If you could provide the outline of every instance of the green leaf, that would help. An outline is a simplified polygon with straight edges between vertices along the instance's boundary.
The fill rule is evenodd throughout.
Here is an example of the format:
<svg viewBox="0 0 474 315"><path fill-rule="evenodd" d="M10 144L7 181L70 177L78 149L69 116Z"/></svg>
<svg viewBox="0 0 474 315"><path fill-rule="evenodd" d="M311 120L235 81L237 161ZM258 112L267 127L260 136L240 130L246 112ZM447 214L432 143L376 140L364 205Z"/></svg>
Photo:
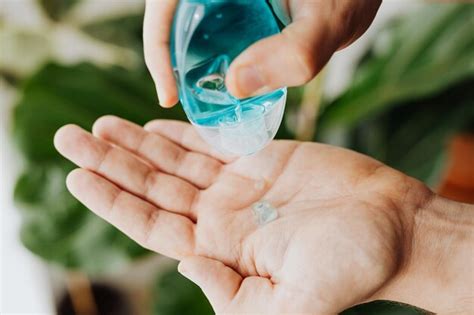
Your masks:
<svg viewBox="0 0 474 315"><path fill-rule="evenodd" d="M110 225L91 213L68 193L64 184L66 176L71 166L63 164L64 165L37 165L29 168L18 180L15 191L15 199L20 206L23 220L21 232L21 240L26 247L36 254L47 260L67 268L79 268L88 273L95 274L113 270L122 267L133 259L145 255L147 251L126 239L129 244L122 244L125 237L117 231Z"/></svg>
<svg viewBox="0 0 474 315"><path fill-rule="evenodd" d="M131 15L114 17L104 20L86 24L81 27L83 31L96 38L103 41L117 45L138 50L142 50L142 36L143 14L139 14L135 15Z"/></svg>
<svg viewBox="0 0 474 315"><path fill-rule="evenodd" d="M363 63L358 70L352 87L339 98L326 107L319 124L323 132L329 132L333 129L351 127L363 118L380 112L405 101L424 97L474 75L474 38L471 33L474 26L474 6L467 4L432 4L424 6L421 11L409 16L386 31L383 35L390 39L389 48L381 53L372 52L373 57Z"/></svg>
<svg viewBox="0 0 474 315"><path fill-rule="evenodd" d="M474 84L474 79L459 83L455 86L426 98L400 104L378 115L362 121L349 131L350 137L349 146L358 151L370 155L399 170L409 175L417 178L432 186L438 183L443 167L447 145L454 134L468 128L470 124L474 122L474 92L471 88Z"/></svg>
<svg viewBox="0 0 474 315"><path fill-rule="evenodd" d="M159 277L153 291L153 315L192 315L197 314L201 315L214 314L212 308L200 288L177 272L175 267L168 271L163 275Z"/></svg>
<svg viewBox="0 0 474 315"><path fill-rule="evenodd" d="M75 167L59 155L53 147L53 138L56 130L66 124L73 123L89 130L96 119L102 115L111 114L142 124L154 118L186 119L180 105L169 111L159 107L156 101L155 90L151 79L146 72L133 72L118 68L102 68L86 63L73 66L66 66L50 63L41 69L26 82L21 91L22 96L14 110L13 122L14 126L13 135L26 161L26 166L16 185L15 198L21 210L23 220L21 238L26 247L36 254L49 261L70 268L80 269L86 272L95 274L116 269L143 255L147 252L112 226L94 215L69 194L65 186L65 180L67 173Z"/></svg>
<svg viewBox="0 0 474 315"><path fill-rule="evenodd" d="M341 315L427 315L433 313L407 305L399 303L388 301L377 301L369 303L363 304L351 308L341 313Z"/></svg>
<svg viewBox="0 0 474 315"><path fill-rule="evenodd" d="M55 21L59 21L72 7L80 1L81 0L38 0L40 5L44 11L48 16L50 18Z"/></svg>

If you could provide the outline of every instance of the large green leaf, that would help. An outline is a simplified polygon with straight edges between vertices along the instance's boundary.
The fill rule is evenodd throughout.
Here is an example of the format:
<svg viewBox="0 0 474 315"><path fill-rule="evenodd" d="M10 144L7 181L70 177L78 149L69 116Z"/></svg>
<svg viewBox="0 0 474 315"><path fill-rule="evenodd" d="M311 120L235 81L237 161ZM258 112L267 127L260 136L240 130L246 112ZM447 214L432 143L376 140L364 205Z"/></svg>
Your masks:
<svg viewBox="0 0 474 315"><path fill-rule="evenodd" d="M58 155L53 145L53 137L56 130L64 124L73 123L89 130L97 118L106 114L113 114L141 124L158 117L163 118L186 119L179 105L171 110L164 110L158 106L152 81L145 72L133 72L118 68L101 68L85 63L73 66L64 66L56 64L48 64L26 82L22 90L22 96L14 111L14 135L20 149L26 160L26 167L16 185L15 198L22 210L23 222L21 237L26 247L43 258L68 268L78 268L90 273L98 273L117 268L140 256L147 254L145 250L134 243L120 232L91 213L68 193L64 184L66 175L74 166Z"/></svg>
<svg viewBox="0 0 474 315"><path fill-rule="evenodd" d="M197 314L202 315L210 315L214 313L209 303L200 288L177 272L176 268L172 268L163 275L159 277L153 291L153 310L152 314L157 315L193 315Z"/></svg>
<svg viewBox="0 0 474 315"><path fill-rule="evenodd" d="M350 133L350 147L358 151L372 156L401 171L426 182L432 186L438 183L443 169L446 149L450 139L455 133L468 128L474 121L474 78L459 83L452 87L426 98L400 104L380 114L360 122Z"/></svg>
<svg viewBox="0 0 474 315"><path fill-rule="evenodd" d="M431 4L423 7L420 11L408 16L383 32L376 38L376 43L385 42L382 49L376 47L370 52L370 56L358 69L352 85L342 96L327 106L320 120L321 132L326 134L341 128L350 128L363 118L384 111L405 101L421 98L436 92L464 79L474 75L474 37L471 32L474 27L474 6L469 4Z"/></svg>
<svg viewBox="0 0 474 315"><path fill-rule="evenodd" d="M68 165L36 165L27 169L18 181L15 192L15 197L22 210L23 223L21 231L21 240L26 247L36 254L47 260L61 265L67 268L78 268L91 274L95 274L116 269L126 264L136 257L146 254L145 250L135 244L108 224L92 214L67 192L64 183L67 172L72 167Z"/></svg>

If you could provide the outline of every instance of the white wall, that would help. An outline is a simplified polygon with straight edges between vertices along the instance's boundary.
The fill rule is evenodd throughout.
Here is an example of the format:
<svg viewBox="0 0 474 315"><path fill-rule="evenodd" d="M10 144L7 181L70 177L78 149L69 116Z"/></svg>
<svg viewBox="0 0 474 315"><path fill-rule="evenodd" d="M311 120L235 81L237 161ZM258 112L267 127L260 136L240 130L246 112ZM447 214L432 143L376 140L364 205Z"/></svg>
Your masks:
<svg viewBox="0 0 474 315"><path fill-rule="evenodd" d="M14 206L12 198L15 180L19 170L21 158L16 153L10 141L9 133L11 129L10 120L11 104L16 95L13 91L6 88L4 84L0 82L0 186L1 244L1 273L0 314L53 314L52 297L45 265L22 246L18 238L20 223L19 211Z"/></svg>

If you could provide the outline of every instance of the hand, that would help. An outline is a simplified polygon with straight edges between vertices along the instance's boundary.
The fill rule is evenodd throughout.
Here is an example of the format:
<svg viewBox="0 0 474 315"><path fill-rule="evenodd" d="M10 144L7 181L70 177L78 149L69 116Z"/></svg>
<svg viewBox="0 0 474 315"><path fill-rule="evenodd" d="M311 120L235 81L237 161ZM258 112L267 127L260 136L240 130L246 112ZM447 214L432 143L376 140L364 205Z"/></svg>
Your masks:
<svg viewBox="0 0 474 315"><path fill-rule="evenodd" d="M68 176L67 185L72 194L92 210L145 247L181 261L178 269L202 288L217 312L239 313L244 312L272 313L285 312L335 314L355 304L377 298L389 298L392 293L400 302L418 302L402 295L408 269L421 276L416 268L426 268L430 263L413 263L416 226L422 225L415 218L434 198L434 194L419 182L364 156L351 151L320 144L289 141L275 141L257 155L233 160L212 151L199 137L191 126L181 122L160 120L149 123L145 129L116 117L103 117L94 124L92 135L76 126L68 125L56 132L55 144L59 151L82 168L74 171ZM278 209L279 218L263 226L258 226L251 208L253 202L266 199ZM434 306L424 301L419 306Z"/></svg>
<svg viewBox="0 0 474 315"><path fill-rule="evenodd" d="M281 33L257 42L246 50L231 64L226 79L226 85L228 89L234 96L241 98L263 93L285 86L297 86L308 82L323 68L334 52L347 46L364 33L371 23L382 0L366 0L362 1L344 0L277 0L290 13L292 21ZM144 47L146 63L155 82L160 102L163 107L170 107L178 102L178 94L170 59L169 42L172 21L178 0L147 0L144 24Z"/></svg>

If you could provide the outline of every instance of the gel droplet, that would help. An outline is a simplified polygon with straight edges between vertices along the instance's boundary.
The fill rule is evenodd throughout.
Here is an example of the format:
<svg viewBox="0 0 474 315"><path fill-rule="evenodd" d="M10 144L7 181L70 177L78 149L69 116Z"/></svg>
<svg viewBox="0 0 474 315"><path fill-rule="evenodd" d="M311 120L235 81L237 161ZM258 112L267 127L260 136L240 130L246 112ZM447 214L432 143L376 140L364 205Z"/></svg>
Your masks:
<svg viewBox="0 0 474 315"><path fill-rule="evenodd" d="M252 207L254 214L256 217L258 225L260 225L261 226L273 221L278 218L278 213L276 208L267 201L263 200L253 203Z"/></svg>

